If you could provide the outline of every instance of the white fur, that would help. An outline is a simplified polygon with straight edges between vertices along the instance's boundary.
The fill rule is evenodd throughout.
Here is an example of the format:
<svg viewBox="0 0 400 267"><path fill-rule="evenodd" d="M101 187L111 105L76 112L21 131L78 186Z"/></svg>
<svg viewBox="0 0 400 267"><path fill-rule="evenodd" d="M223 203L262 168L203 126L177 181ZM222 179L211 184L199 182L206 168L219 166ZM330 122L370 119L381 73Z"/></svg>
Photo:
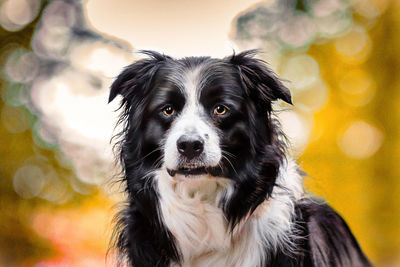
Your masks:
<svg viewBox="0 0 400 267"><path fill-rule="evenodd" d="M271 198L260 205L253 214L240 223L230 235L224 215L218 204L224 194L230 194L233 189L233 182L227 179L205 175L191 178L185 178L178 175L174 177L169 176L165 169L157 170L156 179L160 196L160 203L162 218L168 229L172 232L176 239L178 247L183 257L183 266L241 266L252 267L261 266L266 260L267 251L272 251L279 247L283 248L290 248L290 237L295 234L292 230L292 221L294 213L294 205L296 200L303 196L302 177L298 174L296 162L288 158L287 163L281 166L277 180L278 186L274 187ZM172 266L178 265L174 262Z"/></svg>
<svg viewBox="0 0 400 267"><path fill-rule="evenodd" d="M219 140L217 132L204 118L206 116L200 116L205 112L202 107L198 102L197 92L201 85L201 67L196 67L196 68L179 74L183 76L178 78L183 79L183 90L187 96L185 105L179 116L174 121L165 140L164 153L164 158L165 166L170 169L177 169L179 164L179 159L180 155L177 149L176 141L183 135L191 136L200 136L204 141L204 150L201 156L196 163L201 166L215 166L220 162L221 156L221 150L219 144Z"/></svg>

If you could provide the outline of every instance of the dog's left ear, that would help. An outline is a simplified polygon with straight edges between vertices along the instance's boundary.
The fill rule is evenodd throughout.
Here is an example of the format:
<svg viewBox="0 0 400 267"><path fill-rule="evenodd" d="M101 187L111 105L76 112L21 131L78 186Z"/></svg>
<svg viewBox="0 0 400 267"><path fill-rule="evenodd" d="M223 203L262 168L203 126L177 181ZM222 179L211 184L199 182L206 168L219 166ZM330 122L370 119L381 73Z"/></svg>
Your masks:
<svg viewBox="0 0 400 267"><path fill-rule="evenodd" d="M253 95L255 92L263 102L267 101L269 102L281 99L287 103L292 104L291 94L288 88L284 86L280 80L273 71L269 69L266 62L260 59L254 57L258 52L258 50L248 50L236 55L235 54L228 58L231 64L235 65L238 70L240 78L248 94Z"/></svg>

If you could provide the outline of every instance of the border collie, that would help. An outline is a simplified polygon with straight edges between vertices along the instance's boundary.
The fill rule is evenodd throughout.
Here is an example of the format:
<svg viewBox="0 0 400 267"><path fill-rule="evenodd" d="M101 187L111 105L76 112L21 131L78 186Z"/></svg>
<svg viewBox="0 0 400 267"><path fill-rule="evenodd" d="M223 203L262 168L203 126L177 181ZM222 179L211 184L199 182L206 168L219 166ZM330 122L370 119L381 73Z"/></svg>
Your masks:
<svg viewBox="0 0 400 267"><path fill-rule="evenodd" d="M127 204L117 216L117 225L115 229L115 245L119 252L119 263L131 266L242 266L246 267L269 266L371 266L343 218L324 202L306 194L303 188L302 172L296 163L288 156L285 139L272 108L272 102L279 100L292 104L290 92L262 60L255 58L257 51L252 50L221 59L206 57L191 57L177 59L152 51L142 51L148 58L140 60L125 68L112 84L109 102L118 95L122 95L120 123L123 129L118 135L117 147L123 171L123 180L128 198Z"/></svg>

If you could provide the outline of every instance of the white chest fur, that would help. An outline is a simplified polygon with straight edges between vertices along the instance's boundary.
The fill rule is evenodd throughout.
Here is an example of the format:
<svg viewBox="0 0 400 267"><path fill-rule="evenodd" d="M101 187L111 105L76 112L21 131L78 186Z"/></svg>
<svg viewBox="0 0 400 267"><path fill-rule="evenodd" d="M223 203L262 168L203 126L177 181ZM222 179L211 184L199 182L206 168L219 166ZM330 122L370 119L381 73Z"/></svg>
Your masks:
<svg viewBox="0 0 400 267"><path fill-rule="evenodd" d="M164 169L157 172L157 182L160 195L160 203L163 220L176 239L178 246L183 257L183 266L261 266L266 260L267 252L278 247L290 249L290 235L293 235L291 228L295 201L301 197L303 193L302 180L296 169L297 165L289 159L287 164L281 167L277 183L283 186L274 188L272 197L261 205L247 220L242 222L231 234L226 226L226 220L222 211L218 204L221 198L225 193L229 194L232 189L232 182L228 179L205 177L194 179L179 179L179 177L170 177Z"/></svg>

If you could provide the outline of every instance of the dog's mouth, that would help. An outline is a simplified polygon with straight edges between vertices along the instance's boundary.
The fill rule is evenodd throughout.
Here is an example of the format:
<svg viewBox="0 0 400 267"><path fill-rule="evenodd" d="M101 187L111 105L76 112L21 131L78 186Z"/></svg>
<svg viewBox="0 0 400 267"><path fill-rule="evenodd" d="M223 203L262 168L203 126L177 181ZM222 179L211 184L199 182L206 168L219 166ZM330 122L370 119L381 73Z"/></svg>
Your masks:
<svg viewBox="0 0 400 267"><path fill-rule="evenodd" d="M219 172L218 173L218 168L209 166L202 166L198 167L194 166L186 166L176 169L167 169L168 174L173 177L177 174L181 174L185 176L185 177L192 176L196 176L200 175L209 174L213 176L218 176Z"/></svg>
<svg viewBox="0 0 400 267"><path fill-rule="evenodd" d="M175 174L182 174L186 176L192 175L196 175L207 174L206 168L205 167L189 168L184 167L175 170L171 169L167 169L168 172L170 176L175 176Z"/></svg>

